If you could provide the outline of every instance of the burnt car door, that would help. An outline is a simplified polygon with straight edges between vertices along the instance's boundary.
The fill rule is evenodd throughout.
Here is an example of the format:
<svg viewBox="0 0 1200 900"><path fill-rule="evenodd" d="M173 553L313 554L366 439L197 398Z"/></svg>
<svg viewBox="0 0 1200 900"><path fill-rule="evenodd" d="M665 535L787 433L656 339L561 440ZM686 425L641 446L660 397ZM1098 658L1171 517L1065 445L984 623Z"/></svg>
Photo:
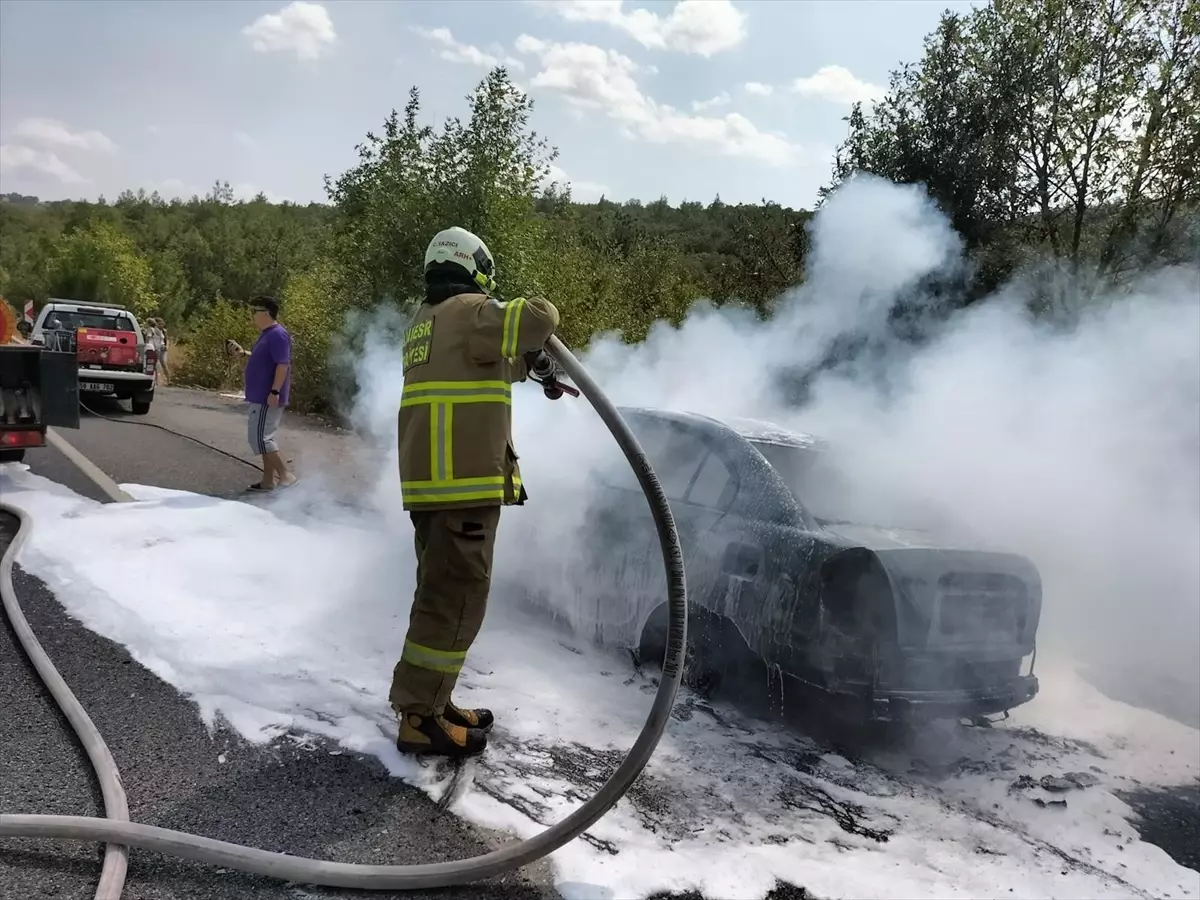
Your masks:
<svg viewBox="0 0 1200 900"><path fill-rule="evenodd" d="M817 531L817 526L800 493L797 475L806 464L807 448L750 439L746 442L754 452L752 463L748 458L741 490L734 508L721 527L732 545L755 547L760 561L757 577L745 579L738 592L736 608L728 613L738 625L750 648L779 673L796 674L806 668L811 645L820 632L820 566L832 551Z"/></svg>
<svg viewBox="0 0 1200 900"><path fill-rule="evenodd" d="M599 589L597 617L601 624L597 637L604 642L636 647L642 624L654 608L666 600L666 583L659 542L649 506L633 474L627 467L607 468L599 478L604 489L593 492L585 531L592 585ZM710 451L701 434L676 421L629 415L625 416L656 473L671 506L689 574L689 595L697 599L697 586L692 583L691 569L702 539L722 513L713 507L688 501L689 491L702 473L710 478L714 470L701 471ZM708 479L697 488L696 498L706 499L715 488Z"/></svg>
<svg viewBox="0 0 1200 900"><path fill-rule="evenodd" d="M687 573L689 597L693 605L720 616L727 615L728 582L732 580L755 579L761 567L761 552L756 543L732 540L724 533L723 524L738 493L739 483L736 473L720 450L720 444L694 432L688 436L690 458L698 458L698 465L692 466L690 475L682 474L668 487L668 495L677 518L682 518L689 524L684 546L684 556Z"/></svg>

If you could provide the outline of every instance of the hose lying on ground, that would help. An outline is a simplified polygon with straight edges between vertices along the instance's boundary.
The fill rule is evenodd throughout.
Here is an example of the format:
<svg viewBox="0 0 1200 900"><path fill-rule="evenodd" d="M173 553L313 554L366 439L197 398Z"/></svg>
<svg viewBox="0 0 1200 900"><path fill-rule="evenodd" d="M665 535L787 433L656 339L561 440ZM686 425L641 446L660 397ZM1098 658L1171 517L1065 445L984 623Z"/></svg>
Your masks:
<svg viewBox="0 0 1200 900"><path fill-rule="evenodd" d="M544 857L584 832L618 802L647 764L668 723L682 675L687 621L687 602L683 558L673 517L662 487L627 424L575 357L555 336L546 347L584 394L611 432L634 471L649 504L659 538L666 573L669 629L662 674L647 721L624 761L592 798L563 820L534 837L468 860L428 864L393 866L337 863L269 852L179 832L110 818L36 815L0 815L0 837L52 838L117 843L298 883L348 888L406 890L464 885L503 874ZM5 555L0 580L11 615L24 621L11 584L11 565L21 541L15 540ZM89 719L73 723L83 740L103 743ZM53 668L38 643L21 641L31 658L41 658L43 667ZM111 758L94 762L101 777L116 777ZM22 517L22 538L30 526L28 517Z"/></svg>
<svg viewBox="0 0 1200 900"><path fill-rule="evenodd" d="M0 504L0 509L15 516L18 522L18 529L0 560L0 600L14 632L39 676L79 738L100 783L104 809L109 821L126 823L130 820L127 801L116 764L106 744L88 715L39 643L22 611L13 588L12 573L14 561L31 529L31 520L23 511ZM119 900L127 872L127 850L118 842L107 843L95 900Z"/></svg>
<svg viewBox="0 0 1200 900"><path fill-rule="evenodd" d="M135 425L154 428L187 440L241 463L261 474L261 467L237 455L221 449L197 438L156 423L115 417L100 413L86 405L81 399L79 405L92 416L109 421L129 425Z"/></svg>

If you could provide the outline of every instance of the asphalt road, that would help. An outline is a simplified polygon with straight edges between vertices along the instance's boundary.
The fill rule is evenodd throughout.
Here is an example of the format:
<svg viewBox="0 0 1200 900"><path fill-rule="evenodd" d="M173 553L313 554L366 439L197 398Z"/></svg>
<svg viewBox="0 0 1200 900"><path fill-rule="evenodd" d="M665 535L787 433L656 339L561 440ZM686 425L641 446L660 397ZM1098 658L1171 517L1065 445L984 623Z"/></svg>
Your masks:
<svg viewBox="0 0 1200 900"><path fill-rule="evenodd" d="M83 411L79 429L59 430L59 434L118 483L143 484L233 498L259 478L257 458L252 456L246 443L245 408L243 403L216 393L159 387L149 415L135 416L115 400L99 398L86 401L95 414ZM351 445L346 433L315 418L287 413L279 437L282 450L300 475L317 472L334 480L341 491L349 496L361 489L352 453L365 451ZM104 499L92 482L54 448L47 448L27 452L26 461L33 471L95 499ZM219 449L243 462L218 453L161 429L171 429Z"/></svg>
<svg viewBox="0 0 1200 900"><path fill-rule="evenodd" d="M258 749L225 730L209 735L190 701L131 659L125 649L72 621L41 582L19 570L14 580L32 628L108 742L120 769L134 820L294 854L365 863L418 863L474 857L499 843L450 814L439 813L428 796L392 777L373 758L312 752L286 742ZM101 815L99 788L67 723L47 695L5 621L0 638L0 810ZM85 417L80 430L64 432L71 443L117 480L226 495L236 494L255 478L249 467L159 430ZM125 895L130 900L157 900L369 896L359 892L304 888L133 850ZM0 899L92 898L100 867L101 849L96 845L0 840ZM129 419L173 425L237 454L243 428L237 405L212 395L163 390L149 416ZM488 883L444 891L370 894L376 896L517 900L556 897L544 866ZM28 454L31 469L99 500L98 492L59 452L48 448ZM316 423L296 423L292 431L295 457L320 460L329 431ZM0 552L6 546L15 522L0 522ZM100 413L122 415L107 404Z"/></svg>

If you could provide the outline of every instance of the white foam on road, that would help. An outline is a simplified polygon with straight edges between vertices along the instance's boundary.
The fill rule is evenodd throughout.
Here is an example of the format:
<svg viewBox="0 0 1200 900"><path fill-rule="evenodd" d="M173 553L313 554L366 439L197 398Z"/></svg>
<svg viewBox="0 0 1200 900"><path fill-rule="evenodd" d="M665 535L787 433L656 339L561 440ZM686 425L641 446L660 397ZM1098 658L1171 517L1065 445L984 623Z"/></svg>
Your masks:
<svg viewBox="0 0 1200 900"><path fill-rule="evenodd" d="M559 891L569 898L643 898L656 892L696 890L715 898L761 898L782 880L824 897L1200 897L1200 873L1175 864L1161 849L1139 840L1117 791L1140 784L1177 784L1198 777L1200 732L1157 715L1106 699L1069 671L1042 668L1043 694L999 728L935 730L923 749L850 762L796 734L708 707L683 692L677 716L636 789L582 838L553 854ZM411 593L411 534L395 523L364 524L361 517L278 515L267 508L163 489L123 485L137 502L103 506L33 474L20 465L0 466L0 498L33 514L36 526L19 563L47 582L68 611L89 628L128 647L133 657L193 699L210 725L220 716L253 742L314 733L380 759L390 771L440 798L448 783L443 770L398 755L386 699L388 682L405 630ZM472 822L529 837L576 809L631 745L648 712L655 685L621 657L577 645L522 618L505 615L498 597L473 651L456 700L491 707L500 719L485 757L470 764L450 808ZM1015 783L1070 772L1091 774L1099 784L1058 795ZM1039 806L1033 798L1067 800L1067 807Z"/></svg>

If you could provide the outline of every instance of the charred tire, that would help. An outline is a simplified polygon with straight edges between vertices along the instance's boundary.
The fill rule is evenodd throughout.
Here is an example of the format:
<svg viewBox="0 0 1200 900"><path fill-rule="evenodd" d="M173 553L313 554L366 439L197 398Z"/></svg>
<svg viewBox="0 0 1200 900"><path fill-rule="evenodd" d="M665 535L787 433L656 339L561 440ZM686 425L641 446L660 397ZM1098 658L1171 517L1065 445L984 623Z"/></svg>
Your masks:
<svg viewBox="0 0 1200 900"><path fill-rule="evenodd" d="M4 463L23 462L25 455L25 448L20 448L16 449L6 449L0 450L0 463Z"/></svg>
<svg viewBox="0 0 1200 900"><path fill-rule="evenodd" d="M707 699L719 693L729 695L738 693L742 680L752 664L753 656L743 637L731 620L695 605L689 605L689 626L682 683ZM664 603L653 611L642 630L637 654L642 662L660 666L665 652L667 629L667 609Z"/></svg>

